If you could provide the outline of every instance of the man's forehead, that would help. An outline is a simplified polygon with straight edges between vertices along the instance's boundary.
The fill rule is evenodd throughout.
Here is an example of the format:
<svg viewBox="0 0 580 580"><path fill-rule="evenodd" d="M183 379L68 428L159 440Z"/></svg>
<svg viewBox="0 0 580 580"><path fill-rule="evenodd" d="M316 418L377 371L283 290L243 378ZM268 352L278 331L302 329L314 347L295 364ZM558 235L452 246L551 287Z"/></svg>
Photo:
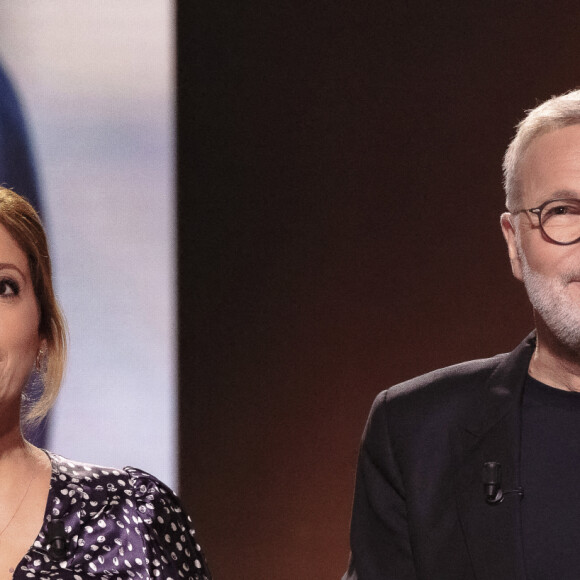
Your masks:
<svg viewBox="0 0 580 580"><path fill-rule="evenodd" d="M529 143L524 154L525 158L529 152L539 149L550 150L555 150L566 149L571 146L576 145L580 142L580 122L562 127L558 127L546 130L533 137Z"/></svg>
<svg viewBox="0 0 580 580"><path fill-rule="evenodd" d="M542 201L547 201L561 199L580 199L580 190L569 188L561 188L549 193L547 191Z"/></svg>
<svg viewBox="0 0 580 580"><path fill-rule="evenodd" d="M550 199L571 198L580 197L580 125L577 124L552 130L537 137L531 142L525 153L520 166L520 176L524 203L542 203Z"/></svg>

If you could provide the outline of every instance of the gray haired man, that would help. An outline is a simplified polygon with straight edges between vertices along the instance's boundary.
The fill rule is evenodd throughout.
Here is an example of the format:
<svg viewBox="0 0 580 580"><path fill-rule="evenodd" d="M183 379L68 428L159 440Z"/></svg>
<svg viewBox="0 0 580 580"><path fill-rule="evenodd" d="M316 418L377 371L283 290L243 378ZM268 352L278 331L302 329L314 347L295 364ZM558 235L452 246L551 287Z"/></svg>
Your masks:
<svg viewBox="0 0 580 580"><path fill-rule="evenodd" d="M534 312L535 330L513 352L438 370L387 389L376 398L365 430L359 456L351 529L351 558L345 580L452 580L577 579L580 574L580 439L580 90L552 98L531 111L523 119L505 155L504 170L507 211L501 215L501 226L507 245L513 275L524 284Z"/></svg>

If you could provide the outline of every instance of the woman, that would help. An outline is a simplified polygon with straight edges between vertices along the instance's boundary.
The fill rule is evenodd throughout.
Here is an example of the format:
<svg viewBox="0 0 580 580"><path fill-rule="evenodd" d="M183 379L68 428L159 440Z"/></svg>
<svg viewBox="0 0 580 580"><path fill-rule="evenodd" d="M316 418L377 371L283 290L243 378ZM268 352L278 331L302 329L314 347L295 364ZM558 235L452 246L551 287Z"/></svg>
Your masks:
<svg viewBox="0 0 580 580"><path fill-rule="evenodd" d="M38 216L30 204L12 191L0 187L0 580L39 578L82 580L89 578L143 578L208 580L210 576L189 519L172 491L153 476L134 468L110 469L74 462L32 446L23 438L21 425L41 420L55 401L62 377L66 347L65 325L53 292L50 261L45 234ZM42 380L42 395L36 403L28 403L24 391L34 370Z"/></svg>

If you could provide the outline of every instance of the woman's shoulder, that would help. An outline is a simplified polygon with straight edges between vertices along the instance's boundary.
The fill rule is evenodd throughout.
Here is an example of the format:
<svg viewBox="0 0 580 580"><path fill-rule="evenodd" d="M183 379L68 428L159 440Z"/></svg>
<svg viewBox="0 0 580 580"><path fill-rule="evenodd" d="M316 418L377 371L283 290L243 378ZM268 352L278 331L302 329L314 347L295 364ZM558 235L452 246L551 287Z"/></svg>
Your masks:
<svg viewBox="0 0 580 580"><path fill-rule="evenodd" d="M45 451L51 461L53 476L57 477L59 481L77 483L85 486L93 484L97 486L104 481L112 480L116 478L121 478L126 484L130 477L129 473L126 468L118 468L108 467L87 462L83 462L69 459L50 451Z"/></svg>
<svg viewBox="0 0 580 580"><path fill-rule="evenodd" d="M48 510L52 519L59 519L64 523L66 534L71 540L68 544L68 557L85 561L90 554L92 564L88 568L93 572L103 571L107 561L116 556L115 567L129 556L136 559L131 566L156 566L159 577L171 577L170 570L186 578L210 578L209 573L191 521L175 493L154 475L135 467L111 468L78 461L73 461L52 453L48 453L52 466L52 479Z"/></svg>
<svg viewBox="0 0 580 580"><path fill-rule="evenodd" d="M150 493L176 498L174 492L165 484L155 476L139 468L128 466L121 468L108 467L85 462L71 460L51 452L47 452L51 462L53 483L56 483L60 490L61 495L68 495L64 490L74 494L79 488L85 493L96 495L108 495L120 493L128 497L140 498Z"/></svg>
<svg viewBox="0 0 580 580"><path fill-rule="evenodd" d="M104 505L112 506L121 505L125 514L130 514L135 511L144 514L155 504L174 506L176 513L181 513L181 506L175 493L157 477L143 470L133 467L115 468L67 459L57 454L47 452L52 464L52 479L51 490L57 504L68 504L64 498L72 499L73 505L80 501L84 504L100 508ZM53 514L59 515L59 507L53 507Z"/></svg>

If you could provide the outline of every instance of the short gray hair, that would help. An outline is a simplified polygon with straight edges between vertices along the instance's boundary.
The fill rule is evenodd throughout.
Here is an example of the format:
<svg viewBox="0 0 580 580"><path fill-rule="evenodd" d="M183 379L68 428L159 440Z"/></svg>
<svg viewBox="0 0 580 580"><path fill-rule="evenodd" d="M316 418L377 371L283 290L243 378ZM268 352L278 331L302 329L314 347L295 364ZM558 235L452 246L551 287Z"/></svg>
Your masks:
<svg viewBox="0 0 580 580"><path fill-rule="evenodd" d="M506 197L506 207L512 212L521 195L521 181L519 173L519 167L527 149L533 140L544 134L563 127L580 124L580 88L561 95L553 97L534 108L527 111L527 116L516 126L516 133L505 154L503 164L504 186Z"/></svg>

